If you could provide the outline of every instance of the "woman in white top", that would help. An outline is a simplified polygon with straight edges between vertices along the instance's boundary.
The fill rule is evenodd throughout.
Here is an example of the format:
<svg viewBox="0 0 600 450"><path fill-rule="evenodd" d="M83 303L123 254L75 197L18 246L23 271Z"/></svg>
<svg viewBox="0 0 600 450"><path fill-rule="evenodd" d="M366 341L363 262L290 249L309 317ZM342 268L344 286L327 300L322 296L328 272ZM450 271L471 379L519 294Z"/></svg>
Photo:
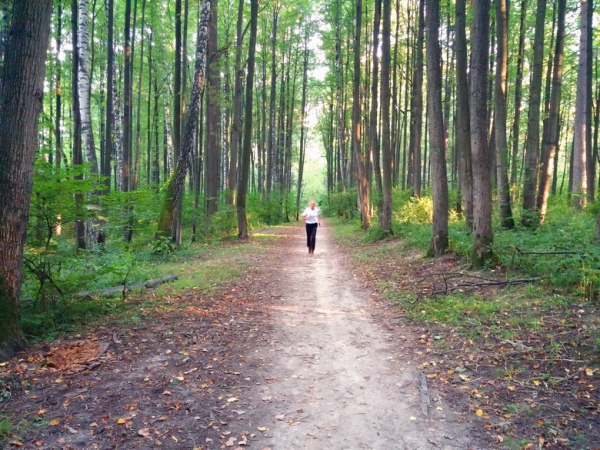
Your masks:
<svg viewBox="0 0 600 450"><path fill-rule="evenodd" d="M304 210L302 217L306 224L307 243L309 255L314 255L316 240L317 227L320 226L320 209L316 207L316 204L314 200L309 201L309 207Z"/></svg>

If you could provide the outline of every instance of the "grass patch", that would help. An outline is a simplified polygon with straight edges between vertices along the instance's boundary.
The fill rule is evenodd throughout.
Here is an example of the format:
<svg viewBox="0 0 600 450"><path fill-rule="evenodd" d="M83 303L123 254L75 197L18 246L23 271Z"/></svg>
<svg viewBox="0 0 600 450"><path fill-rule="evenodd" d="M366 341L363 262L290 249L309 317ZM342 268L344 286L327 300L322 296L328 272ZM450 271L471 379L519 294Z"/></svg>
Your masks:
<svg viewBox="0 0 600 450"><path fill-rule="evenodd" d="M275 237L259 235L247 243L221 242L209 245L201 243L183 245L170 254L154 254L149 246L130 252L126 259L126 266L119 267L115 260L123 261L123 255L111 254L110 248L99 254L85 254L85 259L79 254L69 264L82 263L79 281L92 277L91 268L96 267L96 276L85 285L85 290L93 291L113 286L158 278L171 274L179 276L176 281L160 285L151 290L142 288L127 292L124 299L122 294L76 299L67 294L63 297L57 295L43 307L40 302L26 302L22 304L22 329L29 340L52 340L65 333L78 333L87 327L105 324L141 326L149 315L149 311L162 308L170 309L182 302L181 293L188 291L195 297L215 294L223 284L238 278L251 267L250 257ZM68 291L75 292L81 287L74 283ZM102 269L109 264L113 269ZM170 301L176 297L178 302Z"/></svg>

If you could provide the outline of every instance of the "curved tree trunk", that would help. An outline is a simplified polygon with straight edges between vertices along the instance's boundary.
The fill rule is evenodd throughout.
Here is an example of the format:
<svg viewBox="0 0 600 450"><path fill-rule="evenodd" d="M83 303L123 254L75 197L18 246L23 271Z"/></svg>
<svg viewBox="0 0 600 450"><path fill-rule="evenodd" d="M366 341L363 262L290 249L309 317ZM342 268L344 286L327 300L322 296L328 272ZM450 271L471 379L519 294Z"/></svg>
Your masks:
<svg viewBox="0 0 600 450"><path fill-rule="evenodd" d="M157 237L170 237L175 217L175 207L179 199L183 195L185 179L189 165L189 160L196 142L195 135L200 106L201 94L204 87L204 73L206 65L207 28L210 10L210 0L202 0L201 17L198 26L198 30L194 79L190 102L184 132L181 150L175 171L167 186L165 196L158 223Z"/></svg>
<svg viewBox="0 0 600 450"><path fill-rule="evenodd" d="M24 344L19 323L19 302L23 273L23 252L28 224L34 162L38 141L38 120L41 109L45 69L45 59L49 36L52 0L15 1L12 13L12 22L2 67L0 114L0 187L0 256L0 342L0 361L7 359L14 351L22 348Z"/></svg>

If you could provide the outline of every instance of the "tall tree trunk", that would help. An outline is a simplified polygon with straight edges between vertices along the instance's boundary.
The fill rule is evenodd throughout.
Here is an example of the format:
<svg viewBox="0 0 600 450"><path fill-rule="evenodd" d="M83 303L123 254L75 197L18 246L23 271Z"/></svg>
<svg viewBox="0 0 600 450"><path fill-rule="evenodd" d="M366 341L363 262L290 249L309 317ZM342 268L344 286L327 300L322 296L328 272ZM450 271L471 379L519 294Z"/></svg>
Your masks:
<svg viewBox="0 0 600 450"><path fill-rule="evenodd" d="M424 17L424 10L425 0L419 0L418 30L414 61L414 70L413 74L411 104L410 150L413 160L412 168L413 182L413 195L417 197L421 196L421 186L422 182L421 175L421 151L422 129L423 103L422 82L423 84L423 52L424 30L425 26Z"/></svg>
<svg viewBox="0 0 600 450"><path fill-rule="evenodd" d="M255 56L257 29L258 0L251 0L250 29L250 36L247 73L245 106L244 129L244 138L242 146L240 172L237 188L236 203L238 222L238 238L243 239L248 239L248 229L246 211L246 200L247 196L250 164L250 158L252 142L252 116L253 92L255 65Z"/></svg>
<svg viewBox="0 0 600 450"><path fill-rule="evenodd" d="M56 52L57 57L56 58L56 99L55 130L55 136L56 154L55 165L57 168L61 168L62 153L63 155L61 124L62 124L62 96L61 75L62 69L60 59L60 55L62 51L62 2L59 2L57 9Z"/></svg>
<svg viewBox="0 0 600 450"><path fill-rule="evenodd" d="M353 153L357 169L358 193L358 202L360 206L362 218L362 229L365 230L370 227L370 222L368 188L367 176L363 153L361 147L361 114L360 91L361 57L361 42L362 0L357 0L356 5L354 47L353 101L352 112L352 135Z"/></svg>
<svg viewBox="0 0 600 450"><path fill-rule="evenodd" d="M205 165L205 185L206 223L209 224L210 216L217 212L218 208L220 152L219 138L220 128L220 63L218 55L218 36L217 32L218 26L218 0L211 0L211 17L208 26L208 58L207 89L206 93L207 101L206 130Z"/></svg>
<svg viewBox="0 0 600 450"><path fill-rule="evenodd" d="M559 121L562 86L562 71L564 43L566 0L558 0L558 5L556 39L554 56L552 82L552 88L549 107L548 129L544 136L539 187L536 206L539 213L540 224L544 221L546 214L548 201L555 165L555 158L558 148L559 132L560 126Z"/></svg>
<svg viewBox="0 0 600 450"><path fill-rule="evenodd" d="M134 172L132 186L133 191L137 189L139 182L140 160L141 134L141 108L142 86L144 67L144 45L145 35L144 31L145 27L145 16L146 0L142 0L142 18L140 52L139 72L137 90L138 90L136 112L136 132L135 147L134 168Z"/></svg>
<svg viewBox="0 0 600 450"><path fill-rule="evenodd" d="M498 203L500 218L502 227L510 229L514 228L514 221L512 213L508 172L508 148L506 127L507 123L507 95L506 91L507 87L508 43L508 15L507 0L495 0L496 5L497 47L496 76L495 82L494 113L496 164Z"/></svg>
<svg viewBox="0 0 600 450"><path fill-rule="evenodd" d="M367 152L373 155L373 166L376 185L377 205L381 215L383 212L383 186L380 159L380 151L378 131L378 121L379 105L378 100L379 64L379 41L381 14L381 0L375 0L374 15L373 38L372 74L371 87L371 107L369 119L369 147ZM382 89L386 86L382 81ZM388 79L389 77L389 66L388 68ZM389 85L387 95L389 96ZM380 226L382 221L383 217L380 220ZM383 103L382 105L382 113L383 111Z"/></svg>
<svg viewBox="0 0 600 450"><path fill-rule="evenodd" d="M168 132L167 141L172 141L173 157L173 170L179 159L181 152L182 120L181 116L182 106L182 75L181 73L183 56L182 41L182 0L175 0L175 50L174 73L173 86L174 90L173 107L173 115L172 130L171 125L170 118L166 118L166 129ZM175 206L175 215L173 224L171 227L171 237L174 243L180 246L182 238L182 201L183 195L178 197ZM165 99L166 108L168 109L167 99Z"/></svg>
<svg viewBox="0 0 600 450"><path fill-rule="evenodd" d="M492 258L493 231L492 226L492 194L489 152L488 148L487 111L487 91L489 36L489 2L485 0L474 0L473 5L472 55L471 70L470 97L470 116L473 182L473 249L472 262L474 267L479 268Z"/></svg>
<svg viewBox="0 0 600 450"><path fill-rule="evenodd" d="M587 34L591 29L591 25L588 27L588 8L590 7L589 0L582 0L580 12L580 41L576 99L574 133L573 151L571 205L576 208L582 208L586 206L587 176L587 157L589 152L587 148L587 128L589 111L587 109L588 74L587 65L588 61L587 54L587 47L588 41Z"/></svg>
<svg viewBox="0 0 600 450"><path fill-rule="evenodd" d="M383 0L383 21L382 40L381 97L382 143L383 189L383 196L382 209L380 217L380 226L385 233L392 233L391 223L392 209L392 168L393 160L391 144L390 103L390 76L391 54L391 0Z"/></svg>
<svg viewBox="0 0 600 450"><path fill-rule="evenodd" d="M597 148L592 148L592 103L593 59L593 38L594 28L593 21L594 9L593 0L588 0L588 4L586 12L587 14L586 26L587 24L586 37L586 67L587 71L586 84L586 120L585 124L586 132L587 167L586 171L587 191L586 189L587 200L591 202L595 199L596 173L598 151Z"/></svg>
<svg viewBox="0 0 600 450"><path fill-rule="evenodd" d="M131 112L131 99L132 95L131 82L132 77L131 36L131 0L125 0L125 14L124 35L125 43L124 50L123 79L123 97L124 101L123 110L123 155L122 176L121 192L129 192L131 185L131 175L132 171L131 164L132 160L131 155L131 137L132 133ZM128 230L125 235L128 235ZM125 239L129 241L126 236Z"/></svg>
<svg viewBox="0 0 600 450"><path fill-rule="evenodd" d="M0 362L9 358L15 351L23 348L24 343L20 327L19 303L23 274L23 253L28 223L34 163L38 140L39 113L42 109L42 97L44 86L45 58L49 37L52 0L15 1L12 13L11 26L2 67L0 115L0 216L0 320Z"/></svg>
<svg viewBox="0 0 600 450"><path fill-rule="evenodd" d="M273 13L273 22L271 46L271 79L270 90L269 113L269 135L268 137L266 178L267 188L267 199L272 190L276 190L275 182L276 178L276 161L277 141L275 120L276 114L276 89L277 71L276 67L277 33L280 5L275 3Z"/></svg>
<svg viewBox="0 0 600 450"><path fill-rule="evenodd" d="M427 0L426 26L427 30L427 78L429 114L429 134L432 174L433 213L432 236L430 247L432 254L437 257L444 256L448 246L448 191L446 166L445 133L443 118L442 93L441 53L439 42L440 12L440 0Z"/></svg>
<svg viewBox="0 0 600 450"><path fill-rule="evenodd" d="M241 134L243 83L242 52L243 38L244 0L239 0L238 5L236 36L235 72L232 127L231 136L231 153L229 165L227 184L227 190L232 192L231 197L226 198L229 204L236 204L235 193L237 177L237 166L238 154L240 150Z"/></svg>
<svg viewBox="0 0 600 450"><path fill-rule="evenodd" d="M174 174L170 179L166 189L165 198L161 210L156 237L171 237L171 230L175 216L175 205L184 192L185 179L189 165L189 159L196 141L195 136L202 91L204 87L204 74L206 66L207 30L210 13L211 0L202 0L201 15L198 26L196 56L194 79L185 127L181 150Z"/></svg>
<svg viewBox="0 0 600 450"><path fill-rule="evenodd" d="M72 50L71 93L72 121L73 125L72 148L73 157L72 162L74 166L80 166L83 162L82 138L81 127L81 118L78 88L79 56L78 34L79 30L78 21L78 0L71 0L71 26ZM81 214L77 214L75 221L75 237L77 249L86 249L85 232L85 222ZM83 196L81 192L76 192L74 196L77 211L83 211ZM83 175L78 175L75 177L78 181L83 179Z"/></svg>
<svg viewBox="0 0 600 450"><path fill-rule="evenodd" d="M518 173L519 171L518 164L520 129L520 124L522 89L524 59L525 41L525 32L527 9L527 0L522 0L521 5L518 52L517 57L517 63L515 80L514 109L514 116L512 130L512 135L513 139L512 146L512 156L510 182L511 186L515 189L518 181Z"/></svg>
<svg viewBox="0 0 600 450"><path fill-rule="evenodd" d="M544 31L546 11L546 0L537 0L536 23L534 42L533 68L530 95L525 159L523 193L523 209L522 224L525 226L535 226L535 199L537 191L539 155L540 121L540 108L542 84L544 42Z"/></svg>
<svg viewBox="0 0 600 450"><path fill-rule="evenodd" d="M308 26L305 31L304 46L303 78L302 85L301 114L301 118L300 122L301 126L300 133L300 142L298 168L298 176L296 202L295 220L298 220L303 178L305 158L305 132L306 110L308 79L308 72L309 50L308 48L309 32ZM329 183L329 171L328 174L328 189L330 188Z"/></svg>
<svg viewBox="0 0 600 450"><path fill-rule="evenodd" d="M101 164L102 174L105 178L106 190L110 192L111 182L111 161L114 150L114 135L113 131L114 115L113 95L115 79L114 78L114 12L114 0L107 0L105 7L105 13L107 17L107 90L106 111L105 146L104 157Z"/></svg>
<svg viewBox="0 0 600 450"><path fill-rule="evenodd" d="M99 173L95 149L91 115L90 92L89 63L89 30L88 26L89 14L89 4L88 0L79 0L78 29L78 54L79 58L78 71L78 89L81 119L82 135L82 141L87 162L90 164L90 170L93 175Z"/></svg>

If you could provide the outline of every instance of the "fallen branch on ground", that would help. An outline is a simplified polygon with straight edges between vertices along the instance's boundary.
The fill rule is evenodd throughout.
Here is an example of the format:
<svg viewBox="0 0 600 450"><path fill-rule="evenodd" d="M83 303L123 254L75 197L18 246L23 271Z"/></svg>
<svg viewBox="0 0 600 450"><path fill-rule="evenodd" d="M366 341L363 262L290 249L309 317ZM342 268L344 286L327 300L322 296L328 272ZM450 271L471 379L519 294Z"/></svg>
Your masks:
<svg viewBox="0 0 600 450"><path fill-rule="evenodd" d="M80 292L72 296L75 298L82 298L107 295L108 296L128 291L139 288L152 288L164 283L177 280L179 276L172 274L167 276L152 280L125 285L120 285L109 288L96 291L88 291Z"/></svg>
<svg viewBox="0 0 600 450"><path fill-rule="evenodd" d="M504 280L489 280L484 282L478 283L471 283L467 282L463 283L460 283L454 287L450 288L449 289L446 285L446 289L432 292L429 296L440 295L446 295L454 291L464 288L484 287L489 286L496 286L509 285L522 284L534 282L539 280L544 277L534 277L532 278L523 278Z"/></svg>

